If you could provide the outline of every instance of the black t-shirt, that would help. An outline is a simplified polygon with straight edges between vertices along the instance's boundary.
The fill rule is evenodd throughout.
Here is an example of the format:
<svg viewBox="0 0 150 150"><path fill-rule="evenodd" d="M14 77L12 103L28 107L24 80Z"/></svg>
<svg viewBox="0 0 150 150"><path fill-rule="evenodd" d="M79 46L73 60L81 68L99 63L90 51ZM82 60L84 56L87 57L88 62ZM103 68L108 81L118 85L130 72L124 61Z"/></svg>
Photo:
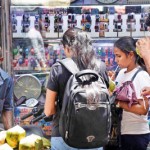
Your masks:
<svg viewBox="0 0 150 150"><path fill-rule="evenodd" d="M49 89L58 93L57 104L57 113L54 115L52 129L52 137L56 137L60 136L59 131L59 121L60 111L60 107L62 103L64 93L66 85L68 80L71 75L71 73L63 66L59 63L58 62L54 64L51 68L48 82L47 87ZM108 88L109 84L109 79L107 75L106 68L105 64L102 62L101 61L100 68L100 73L99 73L104 80Z"/></svg>

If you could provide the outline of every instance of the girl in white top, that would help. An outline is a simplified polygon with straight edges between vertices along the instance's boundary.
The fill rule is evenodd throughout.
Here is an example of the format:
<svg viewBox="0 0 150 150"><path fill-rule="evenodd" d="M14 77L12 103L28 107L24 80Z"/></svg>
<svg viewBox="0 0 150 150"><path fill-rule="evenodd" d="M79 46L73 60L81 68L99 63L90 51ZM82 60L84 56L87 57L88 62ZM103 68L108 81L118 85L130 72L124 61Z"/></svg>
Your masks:
<svg viewBox="0 0 150 150"><path fill-rule="evenodd" d="M128 103L120 101L117 102L119 107L123 108L123 112L121 124L121 138L122 150L146 150L149 142L149 133L148 115L147 117L149 105L148 104L148 100L146 97L142 97L141 94L141 90L146 86L150 86L150 77L148 73L146 72L145 65L143 59L138 56L136 52L136 48L135 46L136 42L133 38L129 37L123 37L121 38L115 42L114 47L115 60L121 69L116 79L117 86L119 86L126 81L130 81L133 76L139 67L143 67L143 71L140 71L136 76L133 82L133 84L135 88L136 95L138 100L138 104L132 104L129 108Z"/></svg>

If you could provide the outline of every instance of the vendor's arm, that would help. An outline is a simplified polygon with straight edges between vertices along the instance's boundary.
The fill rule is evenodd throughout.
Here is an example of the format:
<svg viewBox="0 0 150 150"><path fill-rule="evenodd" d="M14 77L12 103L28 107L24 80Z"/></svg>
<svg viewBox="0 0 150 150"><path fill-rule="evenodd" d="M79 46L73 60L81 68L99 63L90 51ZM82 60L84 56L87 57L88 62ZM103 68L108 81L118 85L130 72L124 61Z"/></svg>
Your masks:
<svg viewBox="0 0 150 150"><path fill-rule="evenodd" d="M5 87L7 84L7 89L5 97L5 100L3 106L2 115L1 113L2 120L4 127L5 131L6 130L12 127L13 127L14 120L13 115L14 106L13 95L13 81L11 77L9 77L6 81L8 82L5 82Z"/></svg>
<svg viewBox="0 0 150 150"><path fill-rule="evenodd" d="M46 94L46 99L44 108L44 112L46 116L48 116L52 115L56 113L56 104L57 92L47 89Z"/></svg>
<svg viewBox="0 0 150 150"><path fill-rule="evenodd" d="M2 113L2 119L5 131L6 130L10 128L13 127L13 111L10 110L10 111L3 110Z"/></svg>
<svg viewBox="0 0 150 150"><path fill-rule="evenodd" d="M138 104L132 104L130 108L127 102L118 101L118 105L119 107L124 109L126 111L141 115L146 115L148 111L149 105L148 100L145 96L144 99L145 100L140 99L138 100Z"/></svg>

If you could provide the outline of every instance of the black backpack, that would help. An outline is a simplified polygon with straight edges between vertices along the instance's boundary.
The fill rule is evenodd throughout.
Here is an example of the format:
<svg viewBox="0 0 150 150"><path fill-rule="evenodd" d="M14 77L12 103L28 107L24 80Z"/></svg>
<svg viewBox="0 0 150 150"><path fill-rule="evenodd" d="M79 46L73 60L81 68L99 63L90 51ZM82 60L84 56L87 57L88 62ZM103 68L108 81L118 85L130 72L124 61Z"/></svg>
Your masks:
<svg viewBox="0 0 150 150"><path fill-rule="evenodd" d="M111 118L110 103L109 94L106 85L101 77L98 73L93 70L86 69L81 71L79 71L76 65L72 59L68 58L67 59L59 60L59 63L63 65L68 71L72 73L72 74L67 83L64 94L61 111L60 115L59 126L59 130L62 137L67 144L72 147L79 148L97 148L105 145L108 141L111 123Z"/></svg>

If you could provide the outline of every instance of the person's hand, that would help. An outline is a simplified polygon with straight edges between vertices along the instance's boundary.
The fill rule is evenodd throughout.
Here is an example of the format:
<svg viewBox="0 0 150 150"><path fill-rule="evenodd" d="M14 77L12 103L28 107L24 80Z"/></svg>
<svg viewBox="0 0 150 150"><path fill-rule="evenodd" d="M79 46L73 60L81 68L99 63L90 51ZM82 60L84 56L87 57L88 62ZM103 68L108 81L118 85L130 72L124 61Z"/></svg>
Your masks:
<svg viewBox="0 0 150 150"><path fill-rule="evenodd" d="M115 77L115 71L109 71L107 72L109 77L110 77L110 79L114 81Z"/></svg>
<svg viewBox="0 0 150 150"><path fill-rule="evenodd" d="M119 100L116 100L115 103L116 103L116 107L119 108L120 108L120 106L121 104Z"/></svg>
<svg viewBox="0 0 150 150"><path fill-rule="evenodd" d="M149 95L150 97L150 87L144 87L141 92L141 95L144 96L148 96Z"/></svg>
<svg viewBox="0 0 150 150"><path fill-rule="evenodd" d="M147 37L139 39L136 43L136 48L138 49L139 53L142 58L146 58L150 56L150 37Z"/></svg>

